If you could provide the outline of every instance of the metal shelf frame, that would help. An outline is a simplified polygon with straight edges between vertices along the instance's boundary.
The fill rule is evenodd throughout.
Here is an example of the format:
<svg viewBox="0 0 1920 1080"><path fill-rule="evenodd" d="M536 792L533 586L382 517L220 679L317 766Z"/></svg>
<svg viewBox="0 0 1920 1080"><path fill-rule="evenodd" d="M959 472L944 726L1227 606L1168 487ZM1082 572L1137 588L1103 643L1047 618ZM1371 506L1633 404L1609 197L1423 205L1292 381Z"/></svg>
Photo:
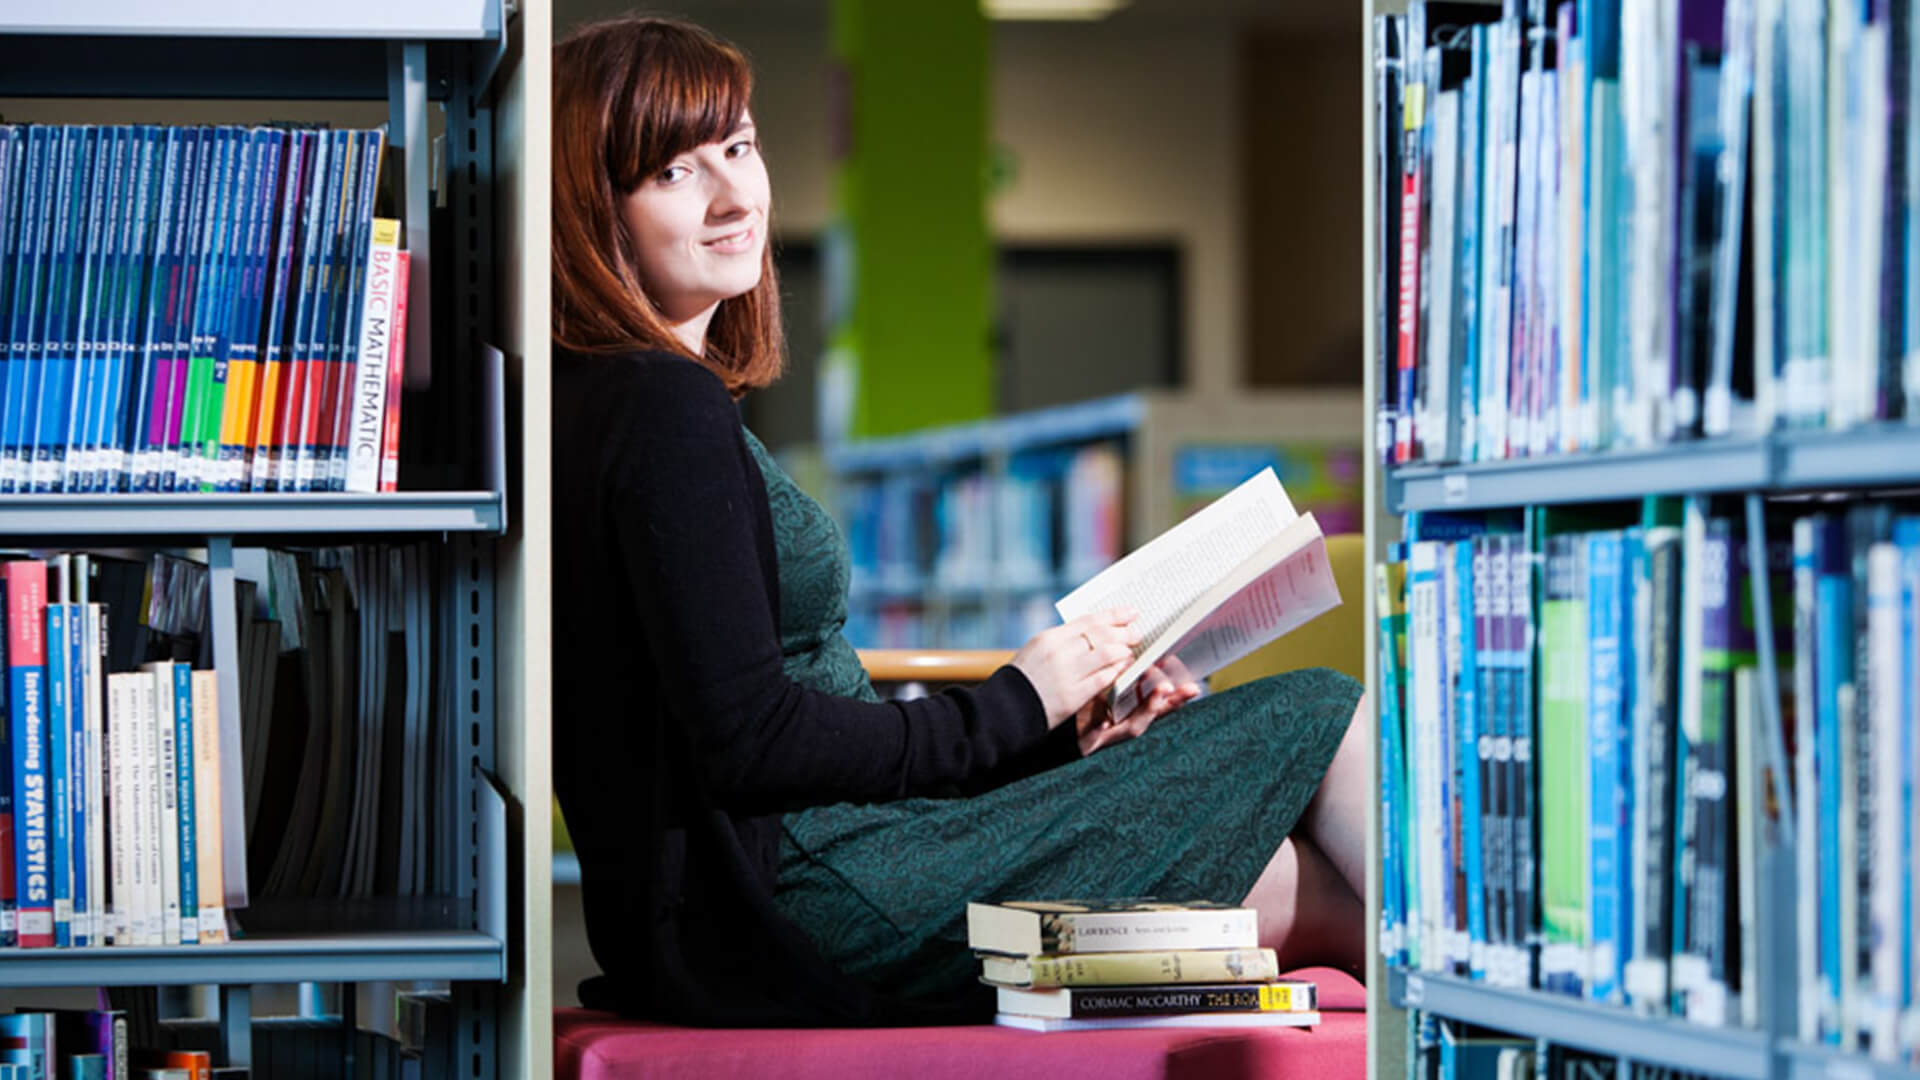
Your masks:
<svg viewBox="0 0 1920 1080"><path fill-rule="evenodd" d="M503 497L494 491L383 494L313 493L261 494L192 494L0 495L0 533L10 537L80 539L100 537L192 537L218 535L240 538L350 536L374 534L499 533L504 521Z"/></svg>
<svg viewBox="0 0 1920 1080"><path fill-rule="evenodd" d="M1470 510L1529 504L1556 504L1620 500L1643 496L1757 492L1775 494L1824 489L1884 489L1920 486L1920 426L1877 425L1848 431L1778 431L1765 438L1705 440L1652 450L1607 452L1450 465L1414 465L1387 470L1386 491L1389 511Z"/></svg>
<svg viewBox="0 0 1920 1080"><path fill-rule="evenodd" d="M1813 1046L1802 1043L1789 1043L1782 1048L1787 1061L1786 1080L1920 1080L1920 1071L1892 1063L1869 1059L1859 1053L1847 1053L1822 1046Z"/></svg>
<svg viewBox="0 0 1920 1080"><path fill-rule="evenodd" d="M1737 1080L1771 1080L1774 1063L1772 1040L1763 1032L1701 1026L1678 1020L1642 1017L1626 1010L1532 990L1499 989L1455 977L1395 970L1390 973L1388 991L1393 1004L1593 1052L1623 1057L1635 1063L1694 1071Z"/></svg>
<svg viewBox="0 0 1920 1080"><path fill-rule="evenodd" d="M299 982L347 982L393 980L497 981L505 977L507 961L505 942L476 929L352 935L262 937L237 940L215 946L137 947L104 946L83 948L10 950L0 965L0 988L206 984L241 985Z"/></svg>
<svg viewBox="0 0 1920 1080"><path fill-rule="evenodd" d="M0 544L206 547L209 566L209 616L225 731L239 731L233 549L265 542L342 542L385 537L438 537L442 542L441 639L431 644L447 674L436 708L460 731L461 768L432 782L447 785L453 819L438 823L451 843L458 918L452 930L263 934L207 947L10 950L0 960L0 987L212 985L219 989L224 1064L251 1065L251 985L276 983L444 980L453 983L456 1077L496 1076L510 1026L526 1022L519 1001L501 985L525 967L524 933L510 930L507 897L514 886L505 805L486 780L499 772L500 688L498 543L507 531L505 478L496 467L471 481L494 489L388 493L36 495L0 497ZM495 246L494 188L511 166L495 160L495 104L515 0L351 0L291 7L248 0L193 0L156 6L141 0L73 0L64 4L16 5L0 17L0 97L386 100L391 145L406 149L407 245L414 254L408 373L410 387L433 375L434 393L409 406L410 417L458 464L499 449L507 437L479 347L503 332ZM444 103L449 150L446 214L429 234L428 102ZM435 277L449 293L436 341L429 290ZM245 876L227 876L244 905ZM224 746L237 768L238 745Z"/></svg>

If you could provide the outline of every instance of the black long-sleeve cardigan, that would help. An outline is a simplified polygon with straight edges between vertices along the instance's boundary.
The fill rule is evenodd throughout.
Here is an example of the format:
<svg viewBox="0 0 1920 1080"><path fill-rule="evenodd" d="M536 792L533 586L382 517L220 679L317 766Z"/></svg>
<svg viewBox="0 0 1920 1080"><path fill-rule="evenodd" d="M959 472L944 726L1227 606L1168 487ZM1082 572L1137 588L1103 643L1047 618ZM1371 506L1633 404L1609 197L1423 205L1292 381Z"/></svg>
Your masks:
<svg viewBox="0 0 1920 1080"><path fill-rule="evenodd" d="M582 985L583 1003L633 1014L708 1025L845 1024L929 1019L940 1011L881 999L834 968L772 902L782 811L843 801L866 802L979 787L1077 756L1069 724L1049 735L1038 696L1022 672L1007 666L980 685L905 703L874 704L812 691L785 676L777 633L779 596L774 532L763 478L744 441L736 407L717 377L691 360L665 353L582 355L556 349L554 364L554 778L581 864L588 938L604 974Z"/></svg>

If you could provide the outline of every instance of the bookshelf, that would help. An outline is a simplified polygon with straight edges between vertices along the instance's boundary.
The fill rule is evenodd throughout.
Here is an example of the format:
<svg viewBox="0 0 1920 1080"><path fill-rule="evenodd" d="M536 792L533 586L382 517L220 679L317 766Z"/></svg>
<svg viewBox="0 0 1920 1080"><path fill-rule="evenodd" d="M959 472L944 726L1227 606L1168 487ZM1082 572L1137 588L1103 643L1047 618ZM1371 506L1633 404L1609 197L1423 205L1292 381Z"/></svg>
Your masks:
<svg viewBox="0 0 1920 1080"><path fill-rule="evenodd" d="M546 581L548 171L545 164L551 14L507 0L359 0L288 6L229 0L154 5L122 0L76 0L58 5L14 5L0 15L0 98L95 99L86 109L112 122L116 99L199 99L385 104L390 146L401 149L407 246L413 253L406 437L404 491L382 495L0 495L0 544L194 549L205 553L222 731L238 731L234 549L265 544L429 540L441 548L445 709L458 725L464 767L424 783L453 785L456 889L426 912L401 906L302 911L276 902L253 905L259 929L222 946L10 950L0 961L0 987L217 986L226 1063L249 1064L253 985L442 980L452 985L455 1076L548 1076L551 1066L547 954L550 882ZM444 132L443 206L429 205L430 137Z"/></svg>
<svg viewBox="0 0 1920 1080"><path fill-rule="evenodd" d="M1669 442L1647 448L1594 450L1583 452L1554 452L1537 456L1485 459L1483 453L1454 454L1449 457L1484 458L1461 463L1382 465L1383 458L1378 440L1381 436L1380 409L1371 404L1382 400L1383 371L1395 345L1394 338L1399 314L1395 310L1394 282L1383 283L1382 233L1385 213L1396 211L1403 194L1397 178L1380 176L1381 158L1376 156L1376 146L1382 134L1379 129L1383 118L1389 117L1396 128L1402 117L1396 110L1382 108L1378 96L1375 62L1380 44L1376 38L1377 16L1407 14L1410 5L1399 0L1369 0L1361 5L1364 41L1362 73L1365 104L1363 108L1365 190L1363 220L1366 267L1362 285L1365 295L1365 310L1369 313L1365 328L1365 395L1373 413L1367 426L1367 463L1365 504L1367 508L1366 543L1369 569L1379 569L1389 558L1389 547L1409 538L1410 518L1417 520L1422 516L1457 511L1470 515L1485 511L1584 508L1590 509L1596 504L1634 504L1653 496L1672 496L1687 499L1687 513L1702 512L1711 499L1732 527L1726 550L1730 564L1737 555L1749 567L1768 567L1772 571L1746 572L1737 589L1729 586L1725 601L1748 612L1774 612L1777 620L1781 609L1795 611L1803 618L1815 618L1807 614L1812 606L1801 596L1780 596L1782 561L1780 544L1783 518L1797 518L1802 524L1808 516L1829 512L1844 520L1846 509L1867 498L1909 495L1920 480L1920 429L1909 409L1905 423L1873 419L1876 408L1885 410L1886 390L1882 385L1882 404L1860 407L1857 400L1847 407L1856 410L1848 415L1839 403L1846 394L1856 393L1858 385L1847 381L1864 378L1868 386L1885 377L1875 368L1879 358L1875 352L1852 348L1837 330L1828 356L1820 358L1820 364L1831 364L1830 373L1819 376L1827 380L1810 399L1823 403L1816 407L1817 426L1808 426L1804 415L1798 427L1777 426L1770 422L1748 424L1736 421L1733 429L1747 433ZM1750 878L1739 885L1752 909L1740 913L1743 932L1728 929L1728 937L1737 936L1751 948L1746 960L1750 966L1739 973L1741 995L1752 1005L1751 1018L1744 1023L1737 1017L1729 1017L1724 1025L1697 1018L1690 1020L1644 1015L1644 1010L1623 1005L1601 1004L1571 994L1536 989L1512 988L1470 978L1451 970L1454 963L1451 943L1437 947L1446 954L1441 963L1448 971L1412 970L1405 966L1390 965L1380 952L1384 884L1383 861L1387 856L1383 839L1395 834L1395 826L1383 822L1381 806L1369 804L1374 819L1369 822L1369 859L1374 869L1370 876L1367 906L1370 963L1369 1074L1377 1078L1410 1076L1408 1011L1417 1010L1428 1015L1511 1033L1523 1040L1532 1040L1537 1047L1558 1046L1589 1052L1605 1062L1619 1065L1619 1077L1629 1076L1628 1066L1674 1069L1711 1076L1778 1080L1791 1077L1797 1080L1910 1080L1920 1073L1911 1062L1890 1060L1897 1053L1908 1053L1879 1044L1872 1048L1874 1054L1886 1053L1886 1057L1869 1057L1868 1038L1860 1033L1874 1017L1873 1011L1847 1012L1853 1009L1871 1010L1868 991L1847 988L1843 995L1848 999L1858 992L1861 1004L1850 1001L1841 1009L1842 1020L1836 1021L1825 1016L1817 1003L1810 1003L1810 987L1823 977L1821 973L1802 970L1799 952L1802 917L1835 901L1820 892L1825 883L1803 881L1796 859L1807 855L1795 832L1800 819L1795 807L1823 819L1828 815L1851 818L1857 808L1850 807L1841 814L1822 805L1809 811L1799 801L1810 798L1798 773L1789 785L1787 777L1776 776L1773 802L1750 798L1757 789L1744 789L1739 810L1728 823L1730 830L1751 830L1751 852L1743 847L1738 857L1744 862L1751 855ZM1803 725L1792 729L1803 733L1814 730L1806 705L1796 704L1802 715L1790 721L1784 714L1788 703L1795 702L1793 659L1776 654L1785 635L1767 631L1767 623L1762 619L1751 646L1752 696L1743 700L1751 703L1753 727L1738 729L1747 733L1738 737L1751 742L1746 751L1758 762L1752 767L1763 775L1771 762L1790 769L1810 768L1789 757L1784 744L1792 724ZM1378 699L1383 685L1381 634L1384 634L1380 595L1371 589L1367 597L1367 624L1370 629L1366 643L1368 685L1375 691L1377 711L1382 705ZM1864 260L1863 248L1821 249L1830 264L1814 263L1822 279L1850 280L1857 260ZM1759 380L1777 379L1777 384L1771 391L1763 387L1755 394L1756 415L1788 418L1796 407L1806 408L1805 404L1779 400L1769 403L1764 395L1770 392L1784 399L1787 370L1783 365L1778 376L1770 373ZM1849 1027L1844 1039L1859 1038L1861 1049L1843 1050L1827 1044L1815 1045L1802 1040L1803 1024ZM1846 870L1837 872L1851 878L1855 866L1879 859L1860 853L1872 852L1865 833L1842 842L1839 860ZM1840 696L1839 721L1823 715L1818 724L1847 731L1838 738L1851 738L1855 717L1851 688ZM1886 265L1874 264L1874 268L1892 280L1892 275L1920 273L1909 252L1903 271L1897 253L1889 252ZM1835 327L1846 326L1850 334L1857 328L1854 323L1871 305L1863 305L1830 315L1823 311L1818 318L1831 318ZM1542 698L1533 700L1535 730L1534 753L1541 753L1545 736L1544 696L1548 691L1541 689ZM1678 613L1682 620L1692 619L1696 625L1703 617L1701 596L1706 594L1676 591L1675 596L1691 596ZM1542 524L1546 516L1529 513L1523 528L1529 543L1537 543L1536 528L1550 535L1558 528ZM1853 540L1854 573L1859 575L1867 557L1862 553L1864 543L1885 544L1887 538L1874 535L1864 540ZM1596 294L1576 291L1571 311L1576 317L1583 313L1591 320L1605 319L1586 308ZM1382 789L1386 781L1385 753L1376 746L1373 777L1377 789ZM1572 412L1562 404L1560 417L1550 421L1568 425L1551 438L1591 438L1566 432L1574 427L1565 419ZM1757 356L1766 357L1765 351L1734 351L1734 363L1754 366ZM1836 30L1836 53L1821 59L1839 65L1844 38L1842 30ZM1805 317L1804 313L1789 300L1779 301L1791 320ZM1756 11L1777 15L1783 9L1762 4L1744 9L1750 17ZM1856 677L1850 651L1842 665L1849 683ZM1454 602L1447 585L1440 585L1438 605ZM1549 650L1543 637L1539 643L1525 646L1544 658ZM1441 712L1460 707L1443 696L1450 692L1442 688ZM1631 884L1620 884L1637 905L1642 902ZM1423 351L1415 358L1418 365L1432 362L1433 353ZM1847 783L1869 784L1864 772L1859 778L1847 773ZM1795 748L1795 756L1803 758L1814 752L1804 745ZM1558 1071L1549 1072L1546 1061L1540 1061L1540 1076L1561 1075ZM1563 47L1570 22L1561 22L1558 29ZM1841 637L1851 636L1852 625L1838 622ZM1829 910L1820 910L1820 926L1836 916ZM1842 757L1861 753L1849 743L1840 744L1848 748L1840 752ZM1910 885L1910 880L1900 877L1907 870L1892 870L1894 880ZM1557 797L1536 786L1535 795L1542 800ZM1811 204L1815 218L1830 211L1818 204ZM1756 160L1765 160L1760 153L1778 151L1755 145ZM1555 360L1562 355L1548 352L1527 357L1530 364L1541 354ZM1819 650L1828 647L1822 642L1815 651L1823 665L1830 662ZM1597 523L1581 526L1601 531L1614 526ZM1556 30L1551 24L1538 40L1550 39ZM1764 264L1754 272L1755 279L1767 279ZM1630 436L1620 441L1646 444L1646 438ZM1855 942L1848 940L1838 947L1844 952L1853 950ZM1537 579L1545 567L1532 571L1544 594L1554 586L1540 586ZM1842 904L1865 903L1865 896L1843 900ZM1463 93L1459 107L1465 110L1472 99ZM1757 258L1750 246L1741 256L1744 260ZM1732 689L1727 697L1729 717L1734 710ZM1764 47L1786 49L1782 38ZM1559 5L1550 3L1538 5L1539 10L1552 11ZM1482 571L1475 565L1473 583L1477 588ZM1442 746L1454 730L1443 726ZM1583 966L1575 977L1576 981L1589 978ZM1766 57L1756 60L1749 56L1747 61L1760 65L1770 62ZM1665 972L1660 977L1661 996L1666 992ZM1540 549L1534 546L1530 559L1541 559ZM1702 649L1698 638L1684 649ZM1677 379L1705 378L1704 371ZM1911 223L1914 208L1909 206L1903 212ZM1730 908L1725 912L1717 911L1713 914L1724 919L1732 913ZM1890 871L1881 868L1878 880L1885 880ZM1541 316L1536 310L1535 317L1550 321L1559 315ZM1850 74L1829 76L1836 80L1852 78ZM1586 18L1589 7L1582 5L1580 18ZM1692 560L1700 552L1689 550L1686 558ZM1861 664L1878 663L1878 658L1863 659ZM1550 676L1543 670L1538 674L1543 683ZM1507 109L1515 108L1513 101L1501 102ZM1651 649L1657 652L1663 646L1656 640ZM1423 947L1435 951L1436 944L1430 941ZM1583 60L1591 56L1587 52L1574 54ZM1719 269L1720 252L1716 249L1713 253ZM1823 416L1817 415L1817 409L1833 410ZM1512 581L1516 590L1522 587L1518 577ZM1579 625L1580 632L1587 632L1591 624ZM1669 297L1662 297L1660 303L1676 303ZM1583 724L1592 722L1588 716L1578 717ZM1696 590L1703 587L1696 583L1684 587ZM1874 738L1880 737L1881 728L1873 728ZM1759 115L1760 104L1753 104L1754 115ZM1480 151L1488 154L1487 161L1493 161L1493 151ZM1441 364L1448 362L1442 345ZM1449 899L1449 912L1459 902ZM1770 122L1779 124L1785 125L1776 115ZM1873 723L1880 724L1879 713L1874 713ZM1563 384L1555 384L1549 395L1557 391ZM1500 600L1494 600L1497 620ZM1601 735L1591 735L1597 747ZM1799 214L1804 208L1781 212ZM1657 1008L1664 1012L1667 1004L1662 1001ZM1470 33L1461 35L1461 42L1470 39ZM1424 800L1426 795L1413 795L1414 800ZM1869 170L1862 170L1862 176L1875 175ZM1630 996L1641 992L1629 989L1625 993ZM1646 858L1636 850L1632 858ZM1685 887L1690 891L1695 885L1689 880ZM1468 218L1468 229L1475 220L1492 220ZM1796 266L1796 273L1805 273L1804 267ZM1774 333L1784 333L1779 325L1774 327ZM1675 960L1681 950L1675 942ZM1821 786L1834 783L1821 778ZM1877 786L1873 798L1882 797ZM1607 589L1619 584L1608 580ZM1836 138L1842 140L1852 133L1844 133ZM1416 886L1409 882L1406 887L1411 892ZM1423 321L1420 334L1428 333ZM1463 557L1461 574L1467 573ZM1830 750L1820 749L1819 754L1831 754ZM1443 659L1443 666L1457 662ZM1579 943L1583 949L1587 942L1583 937ZM1835 141L1834 146L1844 146L1844 141ZM1912 679L1910 668L1903 677ZM1536 632L1529 623L1528 635ZM1643 519L1651 528L1652 518ZM1456 353L1453 363L1462 362ZM1423 292L1429 282L1421 281ZM1585 593L1581 594L1584 614ZM1730 174L1722 172L1721 182ZM1557 378L1559 369L1550 369ZM1657 394L1665 394L1664 384ZM1590 643L1580 647L1590 651ZM1867 917L1862 911L1862 927ZM1529 824L1540 827L1537 819ZM1469 603L1463 595L1460 604ZM1404 277L1397 283L1404 288ZM1516 559L1521 548L1514 548ZM1635 648L1647 647L1642 641ZM1766 236L1764 230L1753 235ZM1535 677L1531 669L1526 678ZM1744 722L1728 718L1729 723ZM1904 33L1904 28L1889 32ZM1911 724L1910 713L1904 722ZM1844 848L1849 842L1857 847ZM1844 1036L1833 1034L1836 1041ZM1497 12L1490 5L1486 11ZM1858 647L1865 652L1865 642ZM1626 303L1615 300L1625 309ZM1680 631L1669 630L1678 637ZM1679 828L1669 823L1668 829ZM1478 889L1477 883L1467 888ZM1749 243L1765 243L1749 239ZM1823 697L1821 708L1827 707ZM1772 63L1781 63L1777 56ZM1637 820L1632 827L1641 827Z"/></svg>
<svg viewBox="0 0 1920 1080"><path fill-rule="evenodd" d="M1315 511L1327 533L1359 530L1361 401L1351 390L1249 391L1228 396L1171 391L1141 392L828 448L823 455L829 503L848 534L855 562L849 637L862 648L1013 648L1053 619L1051 604L1097 571L1268 464L1274 466L1299 510Z"/></svg>

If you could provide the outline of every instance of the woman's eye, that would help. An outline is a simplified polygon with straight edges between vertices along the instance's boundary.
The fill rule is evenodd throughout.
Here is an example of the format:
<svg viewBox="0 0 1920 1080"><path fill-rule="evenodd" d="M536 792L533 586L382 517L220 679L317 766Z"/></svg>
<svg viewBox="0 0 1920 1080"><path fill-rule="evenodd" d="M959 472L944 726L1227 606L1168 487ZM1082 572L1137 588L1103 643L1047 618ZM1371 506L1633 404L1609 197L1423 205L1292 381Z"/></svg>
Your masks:
<svg viewBox="0 0 1920 1080"><path fill-rule="evenodd" d="M670 184L675 183L690 174L691 170L681 165L673 165L661 171L657 177L658 181L664 184Z"/></svg>
<svg viewBox="0 0 1920 1080"><path fill-rule="evenodd" d="M757 148L757 144L752 140L742 140L729 146L727 152L730 157L738 158L743 157Z"/></svg>

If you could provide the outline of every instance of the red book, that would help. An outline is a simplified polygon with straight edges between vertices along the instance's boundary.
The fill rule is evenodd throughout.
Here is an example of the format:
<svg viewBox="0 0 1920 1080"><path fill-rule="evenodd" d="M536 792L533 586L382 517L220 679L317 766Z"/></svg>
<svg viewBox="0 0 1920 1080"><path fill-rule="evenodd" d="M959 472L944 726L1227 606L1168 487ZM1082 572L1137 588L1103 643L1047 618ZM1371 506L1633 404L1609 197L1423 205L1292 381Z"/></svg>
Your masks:
<svg viewBox="0 0 1920 1080"><path fill-rule="evenodd" d="M48 570L40 560L21 560L0 564L0 584L4 584L7 679L15 826L12 838L13 873L8 875L16 898L16 939L20 947L52 947L54 943L49 789L46 702L46 654L45 621Z"/></svg>
<svg viewBox="0 0 1920 1080"><path fill-rule="evenodd" d="M410 278L410 254L403 250L398 253L394 271L393 287L395 295L391 333L386 406L384 421L382 465L379 489L384 492L396 491L399 460L399 431L404 365L407 337L408 285Z"/></svg>

